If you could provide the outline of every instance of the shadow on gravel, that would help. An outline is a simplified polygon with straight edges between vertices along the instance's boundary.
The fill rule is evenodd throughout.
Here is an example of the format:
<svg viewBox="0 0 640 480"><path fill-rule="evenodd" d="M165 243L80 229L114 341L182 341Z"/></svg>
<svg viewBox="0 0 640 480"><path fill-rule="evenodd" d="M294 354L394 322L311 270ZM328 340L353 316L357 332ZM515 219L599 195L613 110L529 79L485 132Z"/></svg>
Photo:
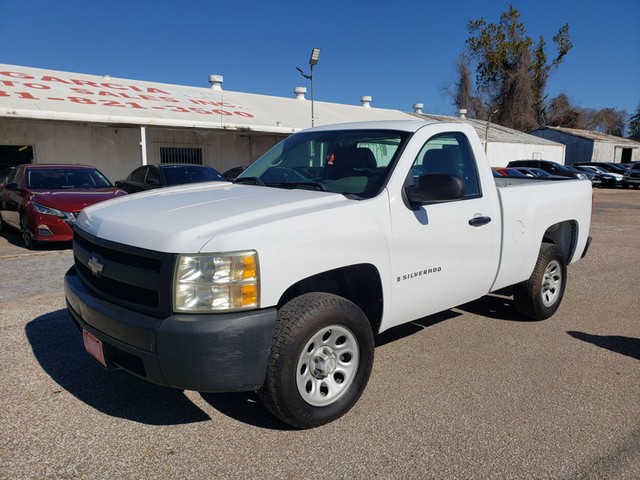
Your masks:
<svg viewBox="0 0 640 480"><path fill-rule="evenodd" d="M623 336L603 336L574 331L569 331L566 333L574 338L620 354L625 355L640 360L640 339Z"/></svg>
<svg viewBox="0 0 640 480"><path fill-rule="evenodd" d="M172 425L193 423L210 420L209 416L199 408L179 390L153 385L124 372L107 372L85 352L81 335L65 310L59 310L39 317L28 323L25 330L35 356L45 372L64 389L88 405L105 414L145 424L156 425Z"/></svg>
<svg viewBox="0 0 640 480"><path fill-rule="evenodd" d="M26 327L26 334L35 356L45 372L63 388L88 405L106 414L146 424L157 425L185 424L210 420L209 416L199 408L179 390L153 385L124 372L107 372L85 352L80 334L65 310L59 310L34 319ZM219 412L238 421L261 428L276 430L292 430L293 428L274 417L262 404L254 392L235 393L200 393L202 399ZM464 314L453 310L447 310L388 330L376 338L376 348L410 336L439 323ZM459 307L462 311L502 320L523 321L515 312L509 300L499 296L490 295Z"/></svg>
<svg viewBox="0 0 640 480"><path fill-rule="evenodd" d="M62 250L72 250L72 242L39 242L37 246L32 250L28 250L25 246L19 231L11 230L12 231L0 233L0 237L6 240L8 247L10 246L17 253L25 253L42 251L44 252Z"/></svg>
<svg viewBox="0 0 640 480"><path fill-rule="evenodd" d="M221 413L240 422L257 427L272 430L291 431L296 429L282 422L270 413L263 405L255 392L242 392L238 393L201 393L202 398L215 409Z"/></svg>
<svg viewBox="0 0 640 480"><path fill-rule="evenodd" d="M379 347L410 336L415 334L427 328L447 320L460 316L461 314L451 310L442 312L419 319L390 329L377 336L375 340L375 346Z"/></svg>
<svg viewBox="0 0 640 480"><path fill-rule="evenodd" d="M524 317L518 314L514 307L512 299L499 294L489 294L479 299L460 306L455 309L493 319L517 322L524 322L531 323L533 320Z"/></svg>

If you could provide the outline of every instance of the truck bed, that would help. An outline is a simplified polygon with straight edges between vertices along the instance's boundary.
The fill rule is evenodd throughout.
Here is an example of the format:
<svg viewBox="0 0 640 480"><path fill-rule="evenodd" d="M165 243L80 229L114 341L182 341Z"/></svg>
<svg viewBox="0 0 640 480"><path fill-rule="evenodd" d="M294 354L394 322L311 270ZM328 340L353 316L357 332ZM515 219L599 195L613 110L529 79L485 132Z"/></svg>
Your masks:
<svg viewBox="0 0 640 480"><path fill-rule="evenodd" d="M577 179L557 180L510 178L495 178L502 215L502 227L501 262L492 291L523 281L528 278L536 261L539 248L549 225L564 225L568 230L565 248L572 253L566 263L571 263L579 259L585 247L590 224L590 209L583 208L585 204L592 205L592 190L590 181ZM571 234L577 239L575 245L569 244ZM578 225L584 230L578 232Z"/></svg>

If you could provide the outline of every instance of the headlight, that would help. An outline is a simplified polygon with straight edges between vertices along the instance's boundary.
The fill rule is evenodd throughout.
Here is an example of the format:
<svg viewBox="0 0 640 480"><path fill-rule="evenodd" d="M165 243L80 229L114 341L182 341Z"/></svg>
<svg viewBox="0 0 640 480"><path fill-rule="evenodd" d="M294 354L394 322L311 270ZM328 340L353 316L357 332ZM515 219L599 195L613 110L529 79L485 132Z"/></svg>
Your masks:
<svg viewBox="0 0 640 480"><path fill-rule="evenodd" d="M257 253L253 251L246 251L221 254L213 254L179 255L174 280L174 311L179 312L204 313L208 312L237 310L257 307L259 300L259 277Z"/></svg>
<svg viewBox="0 0 640 480"><path fill-rule="evenodd" d="M35 211L41 214L59 217L63 218L66 216L62 211L49 207L33 202L32 201L32 206Z"/></svg>

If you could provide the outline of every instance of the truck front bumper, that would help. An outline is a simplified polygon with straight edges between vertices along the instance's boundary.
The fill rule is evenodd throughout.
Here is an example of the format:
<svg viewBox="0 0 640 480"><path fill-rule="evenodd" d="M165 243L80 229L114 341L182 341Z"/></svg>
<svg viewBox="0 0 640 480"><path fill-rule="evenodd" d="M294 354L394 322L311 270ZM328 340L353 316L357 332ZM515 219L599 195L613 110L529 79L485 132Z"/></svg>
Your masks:
<svg viewBox="0 0 640 480"><path fill-rule="evenodd" d="M94 296L79 279L74 266L65 275L65 292L68 310L79 328L86 331L102 342L107 369L123 369L150 382L160 385L203 392L221 392L250 391L259 389L264 382L276 318L276 308L224 314L174 314L163 320L141 314L104 301Z"/></svg>

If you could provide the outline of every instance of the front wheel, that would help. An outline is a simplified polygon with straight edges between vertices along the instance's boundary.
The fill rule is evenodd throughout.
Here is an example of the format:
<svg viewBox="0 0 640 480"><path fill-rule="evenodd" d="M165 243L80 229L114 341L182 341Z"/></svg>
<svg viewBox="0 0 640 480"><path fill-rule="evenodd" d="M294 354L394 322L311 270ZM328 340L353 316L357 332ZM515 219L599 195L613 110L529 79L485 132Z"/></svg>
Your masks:
<svg viewBox="0 0 640 480"><path fill-rule="evenodd" d="M567 277L567 271L566 262L561 251L556 245L544 243L541 248L535 267L531 276L528 280L516 285L514 289L514 302L517 312L531 320L543 320L549 318L558 310L564 294Z"/></svg>
<svg viewBox="0 0 640 480"><path fill-rule="evenodd" d="M358 400L366 387L372 369L374 354L373 333L367 317L356 305L344 298L326 293L308 293L295 298L281 308L278 315L265 383L259 392L260 399L272 413L283 421L297 428L311 428L331 422L348 412Z"/></svg>
<svg viewBox="0 0 640 480"><path fill-rule="evenodd" d="M9 226L3 220L1 214L0 215L0 232L5 233L9 231Z"/></svg>
<svg viewBox="0 0 640 480"><path fill-rule="evenodd" d="M24 243L27 249L33 249L36 247L37 243L33 238L31 234L29 229L28 220L27 216L24 213L20 215L20 219L21 235Z"/></svg>

